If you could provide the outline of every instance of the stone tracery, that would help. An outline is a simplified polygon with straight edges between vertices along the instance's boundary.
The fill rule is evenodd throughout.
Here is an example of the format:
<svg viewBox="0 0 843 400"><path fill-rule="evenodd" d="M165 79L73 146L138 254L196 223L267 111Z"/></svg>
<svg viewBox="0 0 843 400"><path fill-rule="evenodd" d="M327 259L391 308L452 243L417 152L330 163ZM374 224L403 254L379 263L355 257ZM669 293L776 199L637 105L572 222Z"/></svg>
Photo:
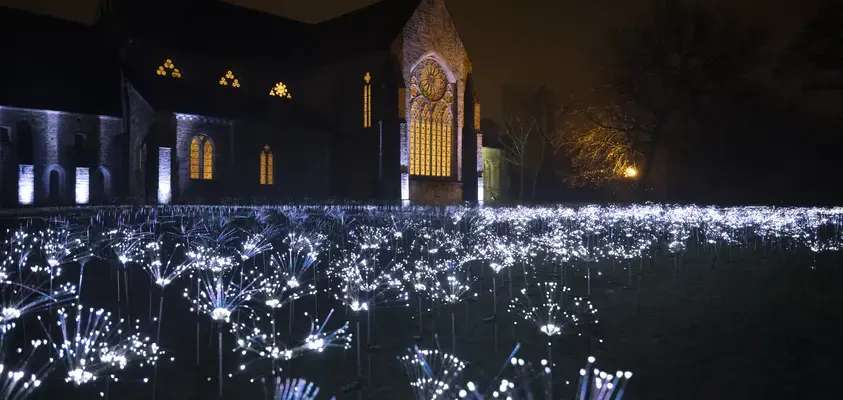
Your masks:
<svg viewBox="0 0 843 400"><path fill-rule="evenodd" d="M411 78L410 95L412 103L410 125L410 174L420 176L427 176L448 177L452 176L453 108L453 99L452 86L446 77L441 65L433 59L425 59L418 64L414 70Z"/></svg>

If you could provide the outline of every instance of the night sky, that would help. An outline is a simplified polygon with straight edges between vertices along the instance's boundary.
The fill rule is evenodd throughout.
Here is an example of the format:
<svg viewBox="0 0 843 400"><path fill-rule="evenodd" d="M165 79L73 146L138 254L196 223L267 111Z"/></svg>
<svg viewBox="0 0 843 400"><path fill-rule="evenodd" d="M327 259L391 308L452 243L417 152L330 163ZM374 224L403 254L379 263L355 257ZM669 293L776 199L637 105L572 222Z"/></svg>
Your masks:
<svg viewBox="0 0 843 400"><path fill-rule="evenodd" d="M652 0L448 0L447 4L472 62L485 117L499 118L501 106L501 85L508 84L518 87L530 87L545 84L558 93L563 94L590 86L596 81L603 38L615 28L636 17ZM704 0L749 23L755 22L770 27L783 41L813 13L819 0L768 0L760 8L757 0ZM234 4L269 12L308 22L318 22L376 2L371 0L229 0ZM53 15L68 19L90 22L95 18L98 0L0 0L0 4Z"/></svg>

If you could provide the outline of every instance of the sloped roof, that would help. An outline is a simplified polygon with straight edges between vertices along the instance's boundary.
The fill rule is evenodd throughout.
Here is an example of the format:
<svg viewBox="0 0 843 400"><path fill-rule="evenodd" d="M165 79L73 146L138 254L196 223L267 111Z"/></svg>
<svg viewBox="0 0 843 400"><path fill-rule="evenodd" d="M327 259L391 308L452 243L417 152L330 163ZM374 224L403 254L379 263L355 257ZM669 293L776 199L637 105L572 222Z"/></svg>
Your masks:
<svg viewBox="0 0 843 400"><path fill-rule="evenodd" d="M15 107L64 111L100 115L120 115L120 80L116 54L108 51L98 42L95 30L91 26L7 8L0 8L0 46L8 52L0 66L0 74L3 78L3 88L0 92L0 104Z"/></svg>
<svg viewBox="0 0 843 400"><path fill-rule="evenodd" d="M353 54L357 54L373 50L388 49L393 40L400 36L403 29L422 0L382 0L377 3L325 21L316 25L312 37L319 51L314 55L318 58L340 58Z"/></svg>
<svg viewBox="0 0 843 400"><path fill-rule="evenodd" d="M153 78L132 80L132 86L154 110L159 111L199 115L232 120L247 119L268 121L281 117L288 123L294 125L306 123L316 128L325 129L332 127L323 118L319 118L300 103L290 100L271 97L265 92L261 95L254 93L217 85L197 86L178 79L159 79Z"/></svg>
<svg viewBox="0 0 843 400"><path fill-rule="evenodd" d="M241 7L220 1L202 0L146 0L132 5L121 11L129 24L129 31L133 41L142 44L149 41L154 46L165 43L188 49L196 53L221 54L237 58L283 59L290 55L299 53L298 49L306 45L301 39L308 37L313 25L275 15ZM162 6L156 6L160 2Z"/></svg>

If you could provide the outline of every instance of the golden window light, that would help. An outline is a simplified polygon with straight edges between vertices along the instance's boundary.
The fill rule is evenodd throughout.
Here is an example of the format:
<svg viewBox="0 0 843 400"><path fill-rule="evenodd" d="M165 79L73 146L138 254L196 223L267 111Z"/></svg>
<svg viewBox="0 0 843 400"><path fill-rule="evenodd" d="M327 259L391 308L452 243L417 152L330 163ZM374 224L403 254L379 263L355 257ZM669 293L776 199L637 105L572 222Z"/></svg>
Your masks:
<svg viewBox="0 0 843 400"><path fill-rule="evenodd" d="M189 152L189 173L190 179L213 179L213 145L208 137L201 135L192 137Z"/></svg>
<svg viewBox="0 0 843 400"><path fill-rule="evenodd" d="M269 185L273 185L274 183L274 167L273 163L274 159L273 155L270 151L267 156L267 184Z"/></svg>
<svg viewBox="0 0 843 400"><path fill-rule="evenodd" d="M166 59L164 63L157 68L156 74L160 76L170 76L174 78L178 79L182 77L182 75L179 69L175 67L175 66L171 59Z"/></svg>
<svg viewBox="0 0 843 400"><path fill-rule="evenodd" d="M199 162L200 156L200 141L198 137L193 137L191 141L190 148L190 160L189 164L190 172L190 179L199 179L199 172L200 166Z"/></svg>
<svg viewBox="0 0 843 400"><path fill-rule="evenodd" d="M481 112L480 108L480 104L479 102L475 102L474 107L474 130L479 131L481 127L480 124Z"/></svg>
<svg viewBox="0 0 843 400"><path fill-rule="evenodd" d="M410 174L419 176L452 177L453 137L453 97L451 85L447 81L440 65L432 59L423 61L416 70L413 75L410 88L412 99L411 112L409 124L410 134Z"/></svg>
<svg viewBox="0 0 843 400"><path fill-rule="evenodd" d="M203 179L213 179L213 146L210 141L206 138L204 143L203 150Z"/></svg>
<svg viewBox="0 0 843 400"><path fill-rule="evenodd" d="M260 184L265 186L266 182L266 171L267 155L265 152L261 152L260 157Z"/></svg>
<svg viewBox="0 0 843 400"><path fill-rule="evenodd" d="M371 76L369 72L367 72L364 77L363 107L363 124L364 128L371 127L371 86L370 82L371 80Z"/></svg>
<svg viewBox="0 0 843 400"><path fill-rule="evenodd" d="M240 87L239 79L235 77L232 70L228 70L220 79L219 84L223 86L227 86L230 85L231 87L238 88Z"/></svg>
<svg viewBox="0 0 843 400"><path fill-rule="evenodd" d="M289 90L285 84L281 82L279 82L270 90L269 95L272 96L276 96L282 98L291 98L291 94Z"/></svg>
<svg viewBox="0 0 843 400"><path fill-rule="evenodd" d="M274 179L273 159L273 155L269 146L266 144L261 152L260 159L260 185L273 185Z"/></svg>

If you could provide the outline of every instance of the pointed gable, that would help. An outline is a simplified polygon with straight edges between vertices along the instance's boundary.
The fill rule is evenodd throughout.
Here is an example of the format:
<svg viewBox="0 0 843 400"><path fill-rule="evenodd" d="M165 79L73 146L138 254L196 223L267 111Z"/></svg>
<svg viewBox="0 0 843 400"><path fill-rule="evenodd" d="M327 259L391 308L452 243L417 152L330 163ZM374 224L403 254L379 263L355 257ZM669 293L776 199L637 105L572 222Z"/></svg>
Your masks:
<svg viewBox="0 0 843 400"><path fill-rule="evenodd" d="M406 67L410 67L426 55L434 53L444 61L449 69L453 72L457 80L464 80L469 72L470 64L456 27L452 20L444 0L421 0L419 5L405 25L402 33L403 37L403 60ZM409 71L405 71L405 79L409 77Z"/></svg>
<svg viewBox="0 0 843 400"><path fill-rule="evenodd" d="M312 38L313 42L319 50L315 56L319 59L331 58L335 59L370 51L388 49L392 42L401 36L404 28L422 0L383 0L374 4L328 20L317 24Z"/></svg>
<svg viewBox="0 0 843 400"><path fill-rule="evenodd" d="M456 126L456 161L457 179L462 179L462 135L465 119L465 99L466 82L470 68L470 62L444 0L421 0L402 30L400 46L402 70L405 85L409 88L416 65L422 65L424 60L431 59L442 66L448 78L448 82L456 84L454 96L456 100L455 108ZM406 120L411 121L411 91L405 91Z"/></svg>

